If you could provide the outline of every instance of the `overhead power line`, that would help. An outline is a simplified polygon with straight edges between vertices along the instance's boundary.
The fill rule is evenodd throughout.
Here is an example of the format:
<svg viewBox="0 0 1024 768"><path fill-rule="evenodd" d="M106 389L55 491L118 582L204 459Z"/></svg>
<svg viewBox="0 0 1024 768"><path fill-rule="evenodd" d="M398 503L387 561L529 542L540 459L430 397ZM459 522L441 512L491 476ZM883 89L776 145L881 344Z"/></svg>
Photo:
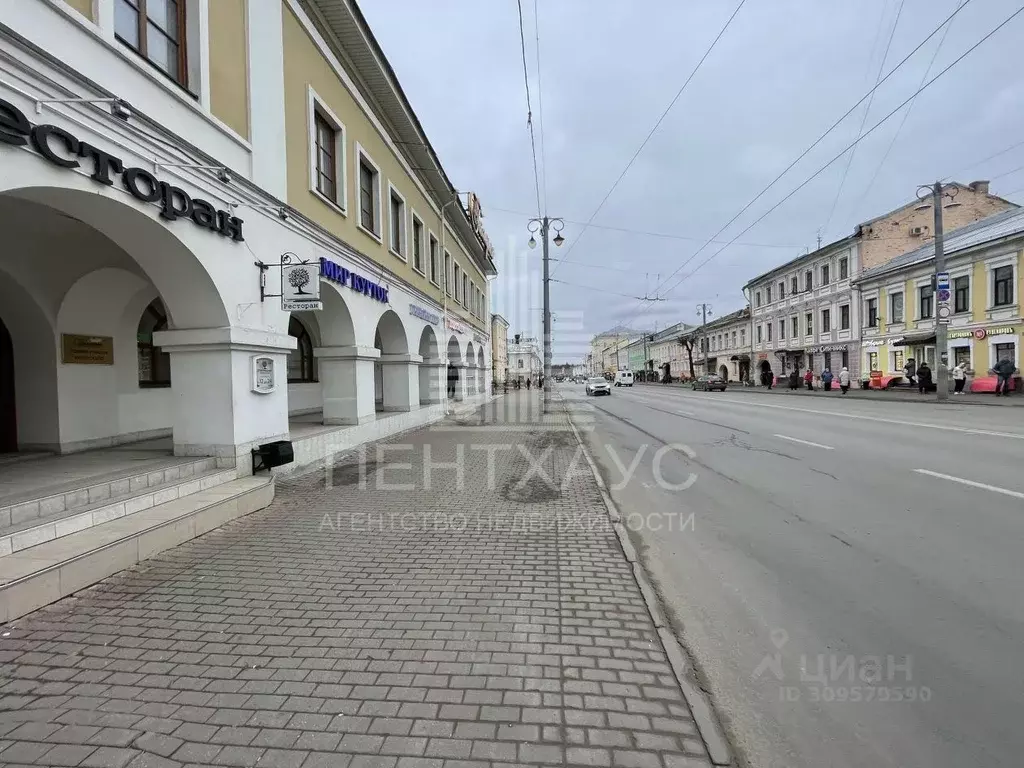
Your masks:
<svg viewBox="0 0 1024 768"><path fill-rule="evenodd" d="M861 136L869 116L874 97L881 79L882 75L902 12L905 0L900 0L896 15L875 80L875 86L871 91L861 121L857 136ZM844 187L857 150L856 143L847 158L847 162L829 214L821 231L827 234L828 228L834 215Z"/></svg>
<svg viewBox="0 0 1024 768"><path fill-rule="evenodd" d="M532 116L532 106L530 94L525 37L522 7L522 0L517 1L524 79L528 111L527 122L530 138L537 205L537 216L542 215L541 197L536 146Z"/></svg>
<svg viewBox="0 0 1024 768"><path fill-rule="evenodd" d="M593 291L639 301L647 301L649 297L641 297L634 295L620 293L592 286L570 282L553 278L550 278L550 282L563 284L574 287Z"/></svg>
<svg viewBox="0 0 1024 768"><path fill-rule="evenodd" d="M666 108L662 113L612 185L577 236L573 240L566 255L570 253L586 232L641 153L686 89L687 87L716 46L744 5L747 0L740 0L732 14L725 23L686 79ZM557 264L551 274L558 268Z"/></svg>
<svg viewBox="0 0 1024 768"><path fill-rule="evenodd" d="M541 175L541 185L543 213L547 213L546 163L545 141L544 134L543 91L542 79L539 16L538 0L534 0L535 44L537 82L538 115L541 153L541 161L540 165Z"/></svg>
<svg viewBox="0 0 1024 768"><path fill-rule="evenodd" d="M666 293L670 293L680 284L717 256L744 234L752 229L832 165L857 143L865 139L907 104L918 94L929 87L953 68L1010 22L1024 11L1023 5L989 32L946 67L920 87L909 97L896 107L848 146L841 151L735 236L732 240L702 262L687 274L680 278ZM700 249L673 271L666 279L665 284L690 263L703 248ZM743 209L749 208L750 203Z"/></svg>
<svg viewBox="0 0 1024 768"><path fill-rule="evenodd" d="M989 161L1005 154L1021 146L1024 146L1024 141L1019 141L1007 147L976 161L974 161L966 166L944 178L943 181L949 180L965 172L981 165Z"/></svg>

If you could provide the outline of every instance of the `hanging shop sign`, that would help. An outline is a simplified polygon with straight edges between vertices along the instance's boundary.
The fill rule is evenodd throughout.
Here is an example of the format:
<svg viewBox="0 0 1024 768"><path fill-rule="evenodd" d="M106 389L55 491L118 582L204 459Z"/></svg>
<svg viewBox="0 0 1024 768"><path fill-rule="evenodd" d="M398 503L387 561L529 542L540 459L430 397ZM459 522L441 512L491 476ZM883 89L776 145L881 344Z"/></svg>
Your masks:
<svg viewBox="0 0 1024 768"><path fill-rule="evenodd" d="M97 336L66 334L62 334L62 363L67 364L94 365L114 365L113 346L113 338L108 336Z"/></svg>
<svg viewBox="0 0 1024 768"><path fill-rule="evenodd" d="M7 101L0 99L0 143L16 146L32 145L41 156L52 164L67 169L76 169L88 162L87 170L91 168L90 178L102 185L110 186L114 184L114 175L120 174L122 186L139 201L160 205L160 217L173 222L180 218L189 219L199 226L236 241L243 241L242 220L223 210L218 210L208 201L190 196L185 190L157 179L153 173L138 167L125 168L120 159L76 137L65 129L49 124L32 125L22 111Z"/></svg>
<svg viewBox="0 0 1024 768"><path fill-rule="evenodd" d="M428 323L434 325L438 325L441 321L440 316L431 312L428 310L417 305L411 304L409 306L409 314L423 320Z"/></svg>
<svg viewBox="0 0 1024 768"><path fill-rule="evenodd" d="M315 263L300 263L282 265L282 283L281 308L285 311L310 310L322 310L322 304L320 296L320 265Z"/></svg>
<svg viewBox="0 0 1024 768"><path fill-rule="evenodd" d="M336 263L325 258L320 258L320 273L326 279L339 284L344 285L377 301L385 304L389 302L389 288L380 285Z"/></svg>

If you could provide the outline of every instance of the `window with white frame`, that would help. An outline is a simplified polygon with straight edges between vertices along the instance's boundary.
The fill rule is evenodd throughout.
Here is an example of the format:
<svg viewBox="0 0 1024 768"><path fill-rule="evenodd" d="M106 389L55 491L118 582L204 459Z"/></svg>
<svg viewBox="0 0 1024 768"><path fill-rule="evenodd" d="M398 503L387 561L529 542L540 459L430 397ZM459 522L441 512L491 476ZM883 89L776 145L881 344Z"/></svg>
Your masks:
<svg viewBox="0 0 1024 768"><path fill-rule="evenodd" d="M796 295L799 291L798 282L798 278L794 275L791 279L791 292L790 290L791 295Z"/></svg>
<svg viewBox="0 0 1024 768"><path fill-rule="evenodd" d="M759 307L762 305L762 296L760 291L759 291L755 293L756 306Z"/></svg>
<svg viewBox="0 0 1024 768"><path fill-rule="evenodd" d="M831 321L831 311L829 308L821 309L821 333L827 333L832 330Z"/></svg>
<svg viewBox="0 0 1024 768"><path fill-rule="evenodd" d="M785 320L779 320L779 340L785 340L786 336L786 327Z"/></svg>
<svg viewBox="0 0 1024 768"><path fill-rule="evenodd" d="M428 241L429 275L430 281L435 285L439 285L438 246L438 241L434 235L430 232Z"/></svg>
<svg viewBox="0 0 1024 768"><path fill-rule="evenodd" d="M329 203L345 212L347 207L346 158L345 160L346 128L312 88L308 88L308 117L311 133L309 142L310 146L310 190Z"/></svg>
<svg viewBox="0 0 1024 768"><path fill-rule="evenodd" d="M463 300L464 306L467 302L468 286L468 276L464 271L462 278L462 284Z"/></svg>
<svg viewBox="0 0 1024 768"><path fill-rule="evenodd" d="M796 339L799 335L799 321L797 316L791 316L791 336Z"/></svg>
<svg viewBox="0 0 1024 768"><path fill-rule="evenodd" d="M186 0L115 0L114 15L114 30L116 39L136 52L161 72L183 88L189 88L189 59L186 41L188 25L186 18Z"/></svg>
<svg viewBox="0 0 1024 768"><path fill-rule="evenodd" d="M454 286L454 297L456 302L461 303L462 299L461 282L462 273L459 265L455 263L453 272L454 276L453 282Z"/></svg>
<svg viewBox="0 0 1024 768"><path fill-rule="evenodd" d="M904 292L899 292L890 294L889 318L889 322L894 323L900 323L904 322Z"/></svg>
<svg viewBox="0 0 1024 768"><path fill-rule="evenodd" d="M808 312L805 317L806 323L806 335L813 335L813 312Z"/></svg>
<svg viewBox="0 0 1024 768"><path fill-rule="evenodd" d="M444 256L444 273L445 291L448 296L452 296L453 291L452 268L452 261L450 253L445 249Z"/></svg>
<svg viewBox="0 0 1024 768"><path fill-rule="evenodd" d="M821 265L821 281L822 285L828 285L830 281L830 267L828 263Z"/></svg>
<svg viewBox="0 0 1024 768"><path fill-rule="evenodd" d="M1014 301L1014 267L1011 265L997 267L992 272L993 278L993 306L997 307L1013 305Z"/></svg>
<svg viewBox="0 0 1024 768"><path fill-rule="evenodd" d="M369 234L379 241L381 240L381 180L379 168L362 149L357 146L358 172L358 190L359 226Z"/></svg>
<svg viewBox="0 0 1024 768"><path fill-rule="evenodd" d="M768 342L772 342L773 330L773 323L769 321L766 325L766 339Z"/></svg>
<svg viewBox="0 0 1024 768"><path fill-rule="evenodd" d="M919 294L919 319L927 319L932 317L933 313L933 305L934 293L931 285L919 286L918 292Z"/></svg>
<svg viewBox="0 0 1024 768"><path fill-rule="evenodd" d="M848 257L842 257L839 261L839 280L847 279L849 276L849 261Z"/></svg>
<svg viewBox="0 0 1024 768"><path fill-rule="evenodd" d="M954 309L954 313L965 313L970 311L970 276L961 276L953 279Z"/></svg>
<svg viewBox="0 0 1024 768"><path fill-rule="evenodd" d="M405 200L394 186L389 184L389 250L399 257L407 260L406 251L406 213Z"/></svg>
<svg viewBox="0 0 1024 768"><path fill-rule="evenodd" d="M762 343L762 326L758 325L756 328L756 338L758 344Z"/></svg>
<svg viewBox="0 0 1024 768"><path fill-rule="evenodd" d="M845 304L840 306L840 330L849 330L851 326L850 309L850 304Z"/></svg>
<svg viewBox="0 0 1024 768"><path fill-rule="evenodd" d="M424 227L422 222L414 212L412 215L412 246L413 266L416 271L424 274L424 265L423 261L424 253Z"/></svg>

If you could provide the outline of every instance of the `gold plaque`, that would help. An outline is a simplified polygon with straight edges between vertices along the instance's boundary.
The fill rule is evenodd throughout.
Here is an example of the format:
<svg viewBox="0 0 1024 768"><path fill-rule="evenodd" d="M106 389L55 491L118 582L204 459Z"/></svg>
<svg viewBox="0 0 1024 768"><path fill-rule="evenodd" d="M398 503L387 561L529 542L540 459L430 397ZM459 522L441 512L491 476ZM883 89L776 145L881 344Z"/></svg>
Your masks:
<svg viewBox="0 0 1024 768"><path fill-rule="evenodd" d="M113 346L113 337L66 334L62 334L62 360L63 364L114 365Z"/></svg>

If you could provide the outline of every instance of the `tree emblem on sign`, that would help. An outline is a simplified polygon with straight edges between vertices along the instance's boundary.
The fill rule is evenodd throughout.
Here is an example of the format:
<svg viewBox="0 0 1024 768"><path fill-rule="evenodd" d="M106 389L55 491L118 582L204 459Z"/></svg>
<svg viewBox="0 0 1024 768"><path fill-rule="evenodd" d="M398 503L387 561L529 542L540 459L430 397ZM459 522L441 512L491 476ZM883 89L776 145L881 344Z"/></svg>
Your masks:
<svg viewBox="0 0 1024 768"><path fill-rule="evenodd" d="M310 283L310 276L307 270L303 269L294 269L289 272L288 278L288 282L296 291L296 295L310 295L302 288Z"/></svg>

